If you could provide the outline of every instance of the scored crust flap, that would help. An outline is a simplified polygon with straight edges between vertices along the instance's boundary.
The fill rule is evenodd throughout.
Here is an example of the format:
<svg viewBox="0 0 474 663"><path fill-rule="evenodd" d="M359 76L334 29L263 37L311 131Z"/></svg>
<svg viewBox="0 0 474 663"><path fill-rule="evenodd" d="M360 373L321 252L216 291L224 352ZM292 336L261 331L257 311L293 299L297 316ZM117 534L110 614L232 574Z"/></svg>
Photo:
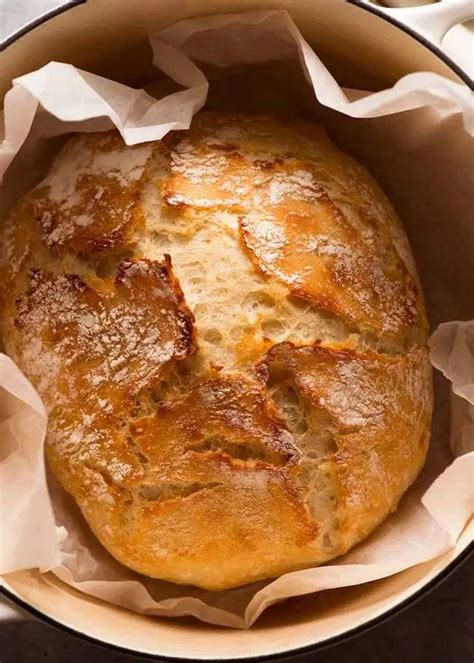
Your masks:
<svg viewBox="0 0 474 663"><path fill-rule="evenodd" d="M37 221L45 242L48 247L75 253L86 252L94 253L114 250L131 244L145 223L138 203L141 185L146 176L146 164L152 152L150 145L141 145L131 148L125 145L118 133L108 132L102 134L78 135L71 139L57 157L48 175L34 190L27 204L29 214Z"/></svg>

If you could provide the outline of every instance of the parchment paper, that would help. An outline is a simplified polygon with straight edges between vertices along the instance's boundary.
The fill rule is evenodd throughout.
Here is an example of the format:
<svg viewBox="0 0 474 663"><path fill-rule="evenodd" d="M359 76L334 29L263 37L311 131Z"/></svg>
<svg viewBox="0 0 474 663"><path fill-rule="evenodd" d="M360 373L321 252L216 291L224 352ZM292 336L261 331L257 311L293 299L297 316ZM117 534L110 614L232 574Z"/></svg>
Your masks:
<svg viewBox="0 0 474 663"><path fill-rule="evenodd" d="M183 88L160 99L143 90L137 90L55 61L14 81L5 99L5 137L0 146L0 176L8 169L2 191L3 210L41 174L41 164L53 143L39 139L76 131L96 131L116 126L128 145L161 138L170 130L188 128L194 114L206 103L210 83L209 106L310 115L321 119L338 142L366 164L379 179L403 219L420 271L432 324L439 325L431 339L432 363L440 370L435 379L435 412L431 448L424 471L393 514L364 542L336 562L225 592L211 592L143 578L118 564L91 535L72 499L52 482L48 493L43 456L47 415L35 390L8 358L0 354L0 510L2 526L0 541L0 573L35 567L50 571L78 590L142 613L171 616L193 615L204 621L239 628L249 627L268 606L289 597L372 581L434 558L452 547L474 511L474 322L448 322L473 317L474 231L471 215L473 200L472 135L474 131L473 103L467 88L432 73L415 73L402 78L393 88L375 93L342 89L306 42L285 11L266 11L185 20L151 37L155 65ZM450 381L453 392L453 416L449 424Z"/></svg>

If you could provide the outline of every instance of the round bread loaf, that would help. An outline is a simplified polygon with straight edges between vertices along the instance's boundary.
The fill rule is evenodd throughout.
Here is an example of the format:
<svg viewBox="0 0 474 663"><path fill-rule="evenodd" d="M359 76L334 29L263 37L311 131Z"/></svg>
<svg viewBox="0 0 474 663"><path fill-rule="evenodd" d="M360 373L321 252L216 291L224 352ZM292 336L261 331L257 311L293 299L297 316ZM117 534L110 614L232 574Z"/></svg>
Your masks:
<svg viewBox="0 0 474 663"><path fill-rule="evenodd" d="M367 171L333 145L319 126L304 122L284 122L268 117L201 113L188 131L174 132L161 141L128 148L116 132L75 135L59 153L47 177L15 207L2 229L0 268L3 344L40 393L50 414L46 451L49 466L65 490L74 496L88 524L106 549L126 566L148 576L218 591L328 561L363 539L392 511L421 468L426 454L432 405L431 372L426 346L427 326L422 296L408 242L390 204Z"/></svg>

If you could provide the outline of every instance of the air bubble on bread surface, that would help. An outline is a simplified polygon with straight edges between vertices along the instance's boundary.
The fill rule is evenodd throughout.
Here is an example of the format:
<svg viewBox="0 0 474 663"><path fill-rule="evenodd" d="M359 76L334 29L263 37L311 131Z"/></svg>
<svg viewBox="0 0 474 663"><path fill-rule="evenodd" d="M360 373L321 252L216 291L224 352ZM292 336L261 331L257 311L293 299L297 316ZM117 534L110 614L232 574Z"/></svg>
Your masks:
<svg viewBox="0 0 474 663"><path fill-rule="evenodd" d="M260 312L264 312L274 307L275 303L271 296L262 289L262 290L251 292L246 295L243 300L243 307L246 312L252 315Z"/></svg>
<svg viewBox="0 0 474 663"><path fill-rule="evenodd" d="M280 320L276 319L268 319L261 324L261 328L264 336L270 339L274 339L278 341L286 340L286 328L284 322Z"/></svg>
<svg viewBox="0 0 474 663"><path fill-rule="evenodd" d="M206 341L211 344L216 345L220 344L222 340L222 335L221 333L218 329L213 328L206 330L206 331L203 336L205 340Z"/></svg>

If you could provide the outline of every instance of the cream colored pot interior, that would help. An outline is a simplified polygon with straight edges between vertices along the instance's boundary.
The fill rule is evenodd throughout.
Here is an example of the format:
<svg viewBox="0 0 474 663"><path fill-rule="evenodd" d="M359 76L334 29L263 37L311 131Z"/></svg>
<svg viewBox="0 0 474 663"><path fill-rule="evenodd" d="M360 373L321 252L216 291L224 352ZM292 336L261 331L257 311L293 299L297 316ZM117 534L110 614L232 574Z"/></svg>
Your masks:
<svg viewBox="0 0 474 663"><path fill-rule="evenodd" d="M54 60L69 62L77 66L124 82L141 84L154 76L146 35L182 18L204 14L267 8L286 8L308 40L342 85L374 90L389 86L406 73L422 70L434 71L454 80L460 80L439 58L411 37L373 14L339 0L299 0L285 2L241 0L159 0L136 0L125 2L114 0L89 0L36 28L8 47L0 56L0 86L3 96L14 78ZM54 620L90 637L139 652L174 657L205 659L242 658L281 653L329 640L379 617L412 596L439 574L464 551L474 536L474 526L472 522L453 550L438 559L386 579L362 586L327 592L287 602L268 610L250 631L226 630L188 620L168 620L141 616L101 602L72 590L50 575L46 579L34 570L10 574L3 581L5 588L24 602Z"/></svg>
<svg viewBox="0 0 474 663"><path fill-rule="evenodd" d="M350 87L370 89L374 90L391 85L402 76L412 71L434 71L454 80L459 80L455 73L433 53L414 39L378 16L342 0L196 0L135 0L126 2L114 0L89 0L84 4L77 6L37 27L9 46L1 56L0 89L2 98L9 87L12 79L42 66L52 60L67 62L84 69L125 82L137 82L154 76L146 35L183 18L206 14L247 11L257 9L286 8L305 37L312 45L341 84Z"/></svg>

